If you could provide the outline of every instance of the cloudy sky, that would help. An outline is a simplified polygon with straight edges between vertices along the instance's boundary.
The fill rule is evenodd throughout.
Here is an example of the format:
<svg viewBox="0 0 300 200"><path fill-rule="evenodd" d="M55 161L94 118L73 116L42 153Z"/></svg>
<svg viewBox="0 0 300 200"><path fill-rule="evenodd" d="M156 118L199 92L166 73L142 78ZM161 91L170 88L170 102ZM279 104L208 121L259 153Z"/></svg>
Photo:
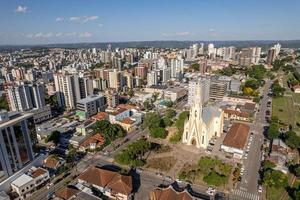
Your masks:
<svg viewBox="0 0 300 200"><path fill-rule="evenodd" d="M39 44L85 42L143 41L148 40L261 40L300 39L300 27L299 23L300 15L300 0L294 0L180 0L0 0L0 44Z"/></svg>

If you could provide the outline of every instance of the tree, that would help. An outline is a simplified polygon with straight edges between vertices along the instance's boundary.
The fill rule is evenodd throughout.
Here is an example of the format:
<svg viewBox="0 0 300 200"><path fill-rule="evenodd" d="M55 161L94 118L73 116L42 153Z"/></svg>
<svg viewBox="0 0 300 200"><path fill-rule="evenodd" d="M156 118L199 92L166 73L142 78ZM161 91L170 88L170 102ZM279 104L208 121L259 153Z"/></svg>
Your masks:
<svg viewBox="0 0 300 200"><path fill-rule="evenodd" d="M59 143L60 136L60 132L56 130L56 131L51 132L51 134L46 137L45 142L47 143L51 141L56 145Z"/></svg>
<svg viewBox="0 0 300 200"><path fill-rule="evenodd" d="M114 140L118 138L121 138L125 136L126 135L126 131L118 124L111 124L109 121L105 120L99 120L101 121L97 121L95 127L95 132L97 132L101 134L105 139L105 143L108 144L109 144Z"/></svg>
<svg viewBox="0 0 300 200"><path fill-rule="evenodd" d="M169 108L173 106L173 102L171 101L167 101L163 104L165 104L165 106Z"/></svg>
<svg viewBox="0 0 300 200"><path fill-rule="evenodd" d="M134 92L131 88L128 92L128 94L131 98L132 97L134 96Z"/></svg>
<svg viewBox="0 0 300 200"><path fill-rule="evenodd" d="M155 138L165 138L167 135L167 133L165 129L161 127L157 127L157 128L150 129L150 135Z"/></svg>
<svg viewBox="0 0 300 200"><path fill-rule="evenodd" d="M263 171L271 170L275 167L277 166L272 162L268 160L264 160L266 161L263 161L262 168L263 166Z"/></svg>
<svg viewBox="0 0 300 200"><path fill-rule="evenodd" d="M206 156L204 157L202 157L198 162L198 166L201 171L205 173L205 174L210 172L210 171L214 169L216 162L215 164L215 160L210 157Z"/></svg>
<svg viewBox="0 0 300 200"><path fill-rule="evenodd" d="M183 112L179 114L178 118L175 124L180 133L182 134L184 127L184 123L186 119L186 117L187 119L189 115L189 111L183 111Z"/></svg>
<svg viewBox="0 0 300 200"><path fill-rule="evenodd" d="M151 129L161 127L163 124L162 120L160 116L157 112L149 112L151 113L147 113L144 120L143 125L144 128L148 128Z"/></svg>
<svg viewBox="0 0 300 200"><path fill-rule="evenodd" d="M195 71L199 71L200 69L200 65L197 63L195 63L191 65L192 69Z"/></svg>
<svg viewBox="0 0 300 200"><path fill-rule="evenodd" d="M286 175L280 171L278 170L267 170L264 174L263 182L266 186L271 187L279 188L282 187L286 187L288 184L288 179Z"/></svg>
<svg viewBox="0 0 300 200"><path fill-rule="evenodd" d="M255 79L250 79L245 82L245 87L249 87L253 89L254 90L258 89L261 83L259 83L261 82Z"/></svg>
<svg viewBox="0 0 300 200"><path fill-rule="evenodd" d="M0 109L3 109L8 111L9 109L8 103L6 97L5 96L1 96L0 99Z"/></svg>
<svg viewBox="0 0 300 200"><path fill-rule="evenodd" d="M208 185L215 186L217 187L225 184L227 179L227 177L219 174L213 171L211 172L207 175L203 177L203 181L207 183Z"/></svg>
<svg viewBox="0 0 300 200"><path fill-rule="evenodd" d="M176 111L173 109L167 109L166 113L166 117L171 119L176 116Z"/></svg>
<svg viewBox="0 0 300 200"><path fill-rule="evenodd" d="M279 96L283 96L285 89L286 88L281 87L278 80L275 80L272 85L272 87L271 85L272 91L274 95L274 96L279 97Z"/></svg>
<svg viewBox="0 0 300 200"><path fill-rule="evenodd" d="M274 139L278 138L280 134L279 131L279 125L276 123L271 123L271 124L268 130L268 138L270 139Z"/></svg>
<svg viewBox="0 0 300 200"><path fill-rule="evenodd" d="M298 136L297 135L294 131L287 131L285 134L283 139L284 141L290 148L295 149L300 147L300 137Z"/></svg>
<svg viewBox="0 0 300 200"><path fill-rule="evenodd" d="M152 102L148 99L144 101L143 104L143 105L146 110L150 110L154 107L153 106Z"/></svg>

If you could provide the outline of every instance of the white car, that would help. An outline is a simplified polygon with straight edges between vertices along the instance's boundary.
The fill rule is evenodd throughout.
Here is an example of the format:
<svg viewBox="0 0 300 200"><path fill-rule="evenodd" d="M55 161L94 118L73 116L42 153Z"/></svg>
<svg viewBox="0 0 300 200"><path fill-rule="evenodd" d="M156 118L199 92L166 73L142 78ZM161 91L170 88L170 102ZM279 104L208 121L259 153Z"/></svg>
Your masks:
<svg viewBox="0 0 300 200"><path fill-rule="evenodd" d="M209 187L206 192L207 194L213 196L215 192L216 192L214 188Z"/></svg>
<svg viewBox="0 0 300 200"><path fill-rule="evenodd" d="M258 192L261 193L262 193L263 190L262 185L259 185L258 188Z"/></svg>
<svg viewBox="0 0 300 200"><path fill-rule="evenodd" d="M177 178L175 181L179 183L183 183L182 182L181 180Z"/></svg>

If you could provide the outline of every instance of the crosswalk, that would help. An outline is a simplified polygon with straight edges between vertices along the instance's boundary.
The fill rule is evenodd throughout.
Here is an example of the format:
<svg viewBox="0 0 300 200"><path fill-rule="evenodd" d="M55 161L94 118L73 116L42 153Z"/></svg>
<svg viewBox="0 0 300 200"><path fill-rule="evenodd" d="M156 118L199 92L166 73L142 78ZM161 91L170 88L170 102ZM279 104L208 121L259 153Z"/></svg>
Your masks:
<svg viewBox="0 0 300 200"><path fill-rule="evenodd" d="M243 190L237 189L236 191L235 189L233 193L238 196L240 196L246 199L255 200L259 200L259 196L255 194L251 193L249 193Z"/></svg>

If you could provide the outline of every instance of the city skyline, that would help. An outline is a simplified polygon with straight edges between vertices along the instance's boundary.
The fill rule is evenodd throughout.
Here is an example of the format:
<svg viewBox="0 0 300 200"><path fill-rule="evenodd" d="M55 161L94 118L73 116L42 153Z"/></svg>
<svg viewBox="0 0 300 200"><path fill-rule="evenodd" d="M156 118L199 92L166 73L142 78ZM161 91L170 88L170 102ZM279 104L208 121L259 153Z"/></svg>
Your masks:
<svg viewBox="0 0 300 200"><path fill-rule="evenodd" d="M208 41L213 40L294 40L299 39L300 29L297 25L297 20L300 16L297 12L300 2L293 0L287 2L277 1L268 2L254 1L238 1L234 0L222 1L190 1L186 2L176 1L168 1L151 1L147 2L133 1L128 2L118 1L83 1L79 0L73 1L59 1L43 2L15 0L11 1L1 2L0 15L0 23L2 27L0 31L0 45L48 44L61 43L106 42L143 41L168 40L204 40Z"/></svg>

